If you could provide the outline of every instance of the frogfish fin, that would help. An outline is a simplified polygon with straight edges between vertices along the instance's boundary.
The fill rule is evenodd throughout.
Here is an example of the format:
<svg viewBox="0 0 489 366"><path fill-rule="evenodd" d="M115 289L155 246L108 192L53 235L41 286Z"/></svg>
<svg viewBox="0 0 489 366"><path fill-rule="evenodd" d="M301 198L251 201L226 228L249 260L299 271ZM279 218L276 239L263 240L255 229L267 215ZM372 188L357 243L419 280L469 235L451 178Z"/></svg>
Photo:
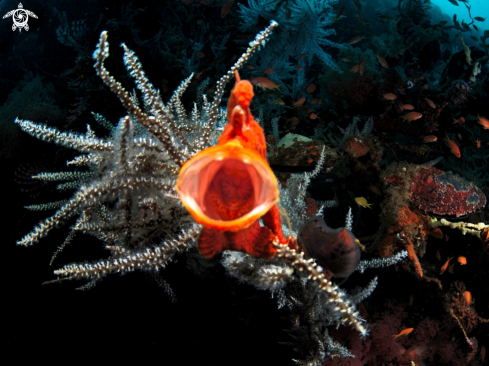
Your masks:
<svg viewBox="0 0 489 366"><path fill-rule="evenodd" d="M215 229L209 228L204 227L201 231L198 237L197 242L197 247L200 253L206 258L211 258L217 254L227 249L228 245L225 237L223 233Z"/></svg>
<svg viewBox="0 0 489 366"><path fill-rule="evenodd" d="M233 108L231 115L231 120L229 121L232 126L232 131L229 136L231 139L237 137L235 136L240 136L246 140L247 140L243 133L244 126L248 124L247 118L247 114L245 112L241 107L241 106L238 105Z"/></svg>
<svg viewBox="0 0 489 366"><path fill-rule="evenodd" d="M277 237L280 244L285 244L289 241L284 236L282 230L282 222L279 208L275 204L265 215L261 217L263 222L264 226L268 227ZM295 249L294 247L290 249Z"/></svg>
<svg viewBox="0 0 489 366"><path fill-rule="evenodd" d="M236 232L226 231L220 231L210 228L203 228L197 240L197 247L202 255L207 258L211 258L216 255L226 250L230 250L243 252L259 258L269 259L274 257L276 250L273 246L273 242L276 237L268 227L261 226L256 220L252 225Z"/></svg>

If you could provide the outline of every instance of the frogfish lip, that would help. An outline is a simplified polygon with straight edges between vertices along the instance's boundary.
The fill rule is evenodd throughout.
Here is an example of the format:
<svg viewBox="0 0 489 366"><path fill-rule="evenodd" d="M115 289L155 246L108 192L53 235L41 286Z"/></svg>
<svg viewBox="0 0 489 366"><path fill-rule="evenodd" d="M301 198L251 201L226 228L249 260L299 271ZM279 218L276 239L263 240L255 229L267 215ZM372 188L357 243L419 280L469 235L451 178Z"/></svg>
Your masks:
<svg viewBox="0 0 489 366"><path fill-rule="evenodd" d="M194 156L184 164L180 171L175 188L179 195L182 203L189 212L196 222L208 228L212 228L222 231L236 231L246 228L262 216L279 201L278 182L267 162L255 151L245 148L236 140L232 140L227 143L207 148ZM246 208L237 211L238 215L233 215L233 207L226 206L233 189L236 185L245 187L245 192L237 193L239 206L241 200ZM226 185L222 185L222 180L227 180L228 176L234 185L229 191ZM232 213L228 215L221 215L223 211ZM224 187L221 191L220 187Z"/></svg>

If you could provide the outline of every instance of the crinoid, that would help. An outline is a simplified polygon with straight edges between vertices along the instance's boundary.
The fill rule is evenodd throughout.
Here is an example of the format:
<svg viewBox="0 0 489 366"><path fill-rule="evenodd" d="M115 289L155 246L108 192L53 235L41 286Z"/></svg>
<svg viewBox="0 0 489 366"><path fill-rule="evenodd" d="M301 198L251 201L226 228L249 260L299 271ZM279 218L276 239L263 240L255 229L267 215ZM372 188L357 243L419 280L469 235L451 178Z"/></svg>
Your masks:
<svg viewBox="0 0 489 366"><path fill-rule="evenodd" d="M64 279L89 279L88 288L110 273L124 273L138 269L151 271L163 268L177 252L192 246L200 230L182 206L174 189L175 179L181 165L193 155L204 148L217 137L218 129L225 121L226 111L219 107L226 84L253 52L263 45L277 23L273 22L266 30L260 33L230 71L224 75L218 83L216 94L213 103L207 101L202 88L190 114L184 108L180 98L190 83L192 75L182 82L166 105L162 101L160 94L147 79L136 55L123 44L125 65L142 95L144 108L140 108L136 94L129 94L108 72L103 63L110 53L107 32L102 32L99 43L93 55L96 72L118 97L129 113L114 126L100 115L95 115L95 119L112 132L108 138L98 138L89 126L85 135L69 132L62 132L54 128L28 121L16 119L16 123L26 132L37 138L76 150L82 154L68 162L68 166L82 167L83 171L75 171L37 174L38 179L45 181L68 181L62 187L76 190L71 199L37 206L39 210L58 208L57 212L40 223L16 244L27 246L35 244L54 228L66 223L71 218L78 217L62 247L71 240L74 234L80 232L92 235L104 242L111 255L108 259L92 263L66 265L54 273ZM165 240L159 244L152 243L155 239Z"/></svg>

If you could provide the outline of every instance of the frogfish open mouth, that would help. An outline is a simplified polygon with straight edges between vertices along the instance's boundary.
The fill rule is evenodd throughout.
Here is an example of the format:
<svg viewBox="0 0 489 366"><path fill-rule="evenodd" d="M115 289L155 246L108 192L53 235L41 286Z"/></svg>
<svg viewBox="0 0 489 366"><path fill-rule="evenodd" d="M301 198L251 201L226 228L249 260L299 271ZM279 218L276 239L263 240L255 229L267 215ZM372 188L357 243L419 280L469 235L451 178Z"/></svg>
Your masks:
<svg viewBox="0 0 489 366"><path fill-rule="evenodd" d="M276 240L283 244L289 243L282 233L280 214L276 204L279 200L278 182L266 160L266 145L263 131L251 114L249 107L253 94L253 87L250 82L241 79L236 71L236 82L229 99L227 116L228 122L216 145L205 149L194 156L182 166L175 187L184 206L192 216L196 222L204 226L197 240L197 246L201 254L209 258L225 250L234 250L244 252L260 258L271 258L277 253L272 244ZM261 217L264 226L258 224Z"/></svg>
<svg viewBox="0 0 489 366"><path fill-rule="evenodd" d="M276 179L266 161L254 152L244 148L238 141L231 141L225 144L211 147L196 155L189 164L185 164L180 173L177 186L182 202L192 215L195 221L209 228L213 228L219 231L236 231L247 227L262 216L274 205L279 201L279 195Z"/></svg>

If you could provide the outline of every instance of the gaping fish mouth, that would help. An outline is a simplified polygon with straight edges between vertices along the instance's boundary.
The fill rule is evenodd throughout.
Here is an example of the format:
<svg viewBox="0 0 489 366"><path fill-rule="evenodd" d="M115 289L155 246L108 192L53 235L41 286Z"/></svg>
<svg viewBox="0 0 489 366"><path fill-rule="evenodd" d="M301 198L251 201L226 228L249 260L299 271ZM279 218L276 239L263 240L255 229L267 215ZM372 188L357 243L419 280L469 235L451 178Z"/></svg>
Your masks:
<svg viewBox="0 0 489 366"><path fill-rule="evenodd" d="M175 187L185 208L189 211L196 222L208 228L214 228L220 231L237 231L247 227L262 216L275 204L279 201L279 193L277 180L266 161L257 153L249 149L243 148L239 142L234 140L222 145L214 146L206 149L197 154L184 164L181 170Z"/></svg>

